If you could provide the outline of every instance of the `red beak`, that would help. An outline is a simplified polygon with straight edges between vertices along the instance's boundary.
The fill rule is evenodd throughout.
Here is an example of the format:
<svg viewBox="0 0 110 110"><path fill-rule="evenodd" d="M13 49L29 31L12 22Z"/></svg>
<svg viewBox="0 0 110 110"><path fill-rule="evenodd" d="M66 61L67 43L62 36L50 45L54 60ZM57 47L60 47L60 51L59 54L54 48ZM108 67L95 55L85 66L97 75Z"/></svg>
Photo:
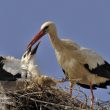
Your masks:
<svg viewBox="0 0 110 110"><path fill-rule="evenodd" d="M30 49L42 36L46 34L45 33L42 29L38 34L37 33L28 45L27 48Z"/></svg>

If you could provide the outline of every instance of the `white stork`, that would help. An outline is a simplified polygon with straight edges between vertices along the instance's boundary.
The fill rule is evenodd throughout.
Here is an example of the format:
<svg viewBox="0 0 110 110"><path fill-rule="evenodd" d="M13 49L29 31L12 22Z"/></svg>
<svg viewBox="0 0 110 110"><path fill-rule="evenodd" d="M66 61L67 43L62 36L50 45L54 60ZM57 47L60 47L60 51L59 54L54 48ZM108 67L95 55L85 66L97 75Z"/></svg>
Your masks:
<svg viewBox="0 0 110 110"><path fill-rule="evenodd" d="M66 77L64 78L69 79L70 83L70 93L72 96L72 89L75 79L79 81L76 83L85 88L90 88L91 90L92 99L91 97L92 107L93 108L94 99L93 90L94 89L98 88L96 87L102 88L106 88L109 84L110 86L110 64L105 61L102 57L92 50L87 48L80 47L79 45L72 41L68 39L59 39L58 34L57 36L57 31L56 27L54 23L50 21L46 22L41 26L40 32L36 35L35 36L29 44L28 47L28 49L32 47L40 38L46 34L48 34L53 47L55 50L55 52L58 62L63 70L64 73Z"/></svg>
<svg viewBox="0 0 110 110"><path fill-rule="evenodd" d="M21 59L17 59L13 57L7 56L8 57L2 56L0 56L0 81L15 81L20 78L24 78L24 79L28 77L28 78L38 76L40 75L40 71L38 67L39 66L35 64L35 56L37 49L39 45L39 43L32 49L27 50L24 54L23 54Z"/></svg>

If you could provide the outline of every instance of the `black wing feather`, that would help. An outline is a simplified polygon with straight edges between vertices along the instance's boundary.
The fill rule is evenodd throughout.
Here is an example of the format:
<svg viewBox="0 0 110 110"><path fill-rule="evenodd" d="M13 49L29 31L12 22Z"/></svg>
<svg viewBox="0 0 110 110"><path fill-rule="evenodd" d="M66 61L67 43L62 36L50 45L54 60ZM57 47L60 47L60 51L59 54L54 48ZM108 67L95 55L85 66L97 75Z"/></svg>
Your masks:
<svg viewBox="0 0 110 110"><path fill-rule="evenodd" d="M69 80L68 75L64 69L62 67L63 74L64 72L65 78L63 79L67 79L68 81L68 78Z"/></svg>
<svg viewBox="0 0 110 110"><path fill-rule="evenodd" d="M84 67L91 73L97 75L101 77L110 78L110 64L105 61L105 63L101 65L97 64L97 67L91 70L92 69L90 69L88 64L84 64Z"/></svg>
<svg viewBox="0 0 110 110"><path fill-rule="evenodd" d="M0 81L16 81L18 79L16 78L21 78L20 74L19 73L15 75L13 75L5 70L3 68L3 64L4 66L3 60L5 60L5 58L1 56L0 57Z"/></svg>
<svg viewBox="0 0 110 110"><path fill-rule="evenodd" d="M92 85L92 88L95 89L100 88L107 89L107 86L110 86L110 80L107 81L103 83L98 84L100 85L93 84L95 85ZM90 89L90 85L83 84L79 83L76 83L79 85L84 88L89 89Z"/></svg>

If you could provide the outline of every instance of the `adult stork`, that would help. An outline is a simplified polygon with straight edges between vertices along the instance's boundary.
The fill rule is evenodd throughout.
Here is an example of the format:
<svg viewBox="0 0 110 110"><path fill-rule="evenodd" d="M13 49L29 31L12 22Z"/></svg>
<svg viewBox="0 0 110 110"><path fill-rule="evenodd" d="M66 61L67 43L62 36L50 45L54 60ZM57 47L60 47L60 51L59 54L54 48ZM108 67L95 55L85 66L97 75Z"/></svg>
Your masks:
<svg viewBox="0 0 110 110"><path fill-rule="evenodd" d="M66 77L65 78L65 79L69 79L70 83L70 93L72 96L72 89L74 82L74 81L78 79L77 84L85 88L90 88L91 90L92 99L91 97L92 104L92 108L93 106L94 100L93 89L96 89L97 87L102 88L106 88L108 84L109 86L110 84L110 66L108 62L106 61L99 55L95 52L90 49L81 47L76 43L68 39L59 39L58 35L57 34L57 30L55 25L54 22L50 21L46 22L42 25L39 33L35 35L31 42L29 43L28 48L28 49L32 47L40 38L46 34L48 34L53 47L55 50L55 52L58 62L60 65Z"/></svg>
<svg viewBox="0 0 110 110"><path fill-rule="evenodd" d="M35 55L38 47L40 43L38 43L32 50L31 48L24 53L21 58L22 59L18 59L14 57L10 56L0 56L0 81L15 81L20 78L26 79L27 77L29 78L33 77L38 76L40 75L40 71L38 67L39 66L35 64Z"/></svg>

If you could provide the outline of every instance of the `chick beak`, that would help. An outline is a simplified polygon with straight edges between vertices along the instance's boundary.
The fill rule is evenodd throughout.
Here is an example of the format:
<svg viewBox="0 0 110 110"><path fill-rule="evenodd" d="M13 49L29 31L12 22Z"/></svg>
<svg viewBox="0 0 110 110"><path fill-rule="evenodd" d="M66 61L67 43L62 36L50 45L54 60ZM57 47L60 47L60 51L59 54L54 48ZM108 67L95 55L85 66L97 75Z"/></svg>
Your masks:
<svg viewBox="0 0 110 110"><path fill-rule="evenodd" d="M37 54L36 53L40 43L42 42L38 42L38 43L31 51L31 55ZM30 49L30 48L29 47L29 49Z"/></svg>

